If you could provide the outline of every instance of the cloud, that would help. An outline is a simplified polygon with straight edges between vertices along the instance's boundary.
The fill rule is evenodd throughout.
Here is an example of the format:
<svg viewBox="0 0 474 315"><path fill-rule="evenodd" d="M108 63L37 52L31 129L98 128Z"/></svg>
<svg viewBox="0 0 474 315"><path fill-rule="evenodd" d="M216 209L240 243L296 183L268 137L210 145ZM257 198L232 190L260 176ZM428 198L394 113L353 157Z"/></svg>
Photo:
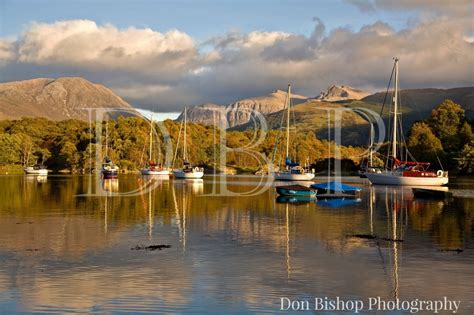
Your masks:
<svg viewBox="0 0 474 315"><path fill-rule="evenodd" d="M115 69L119 68L127 71L157 75L179 75L193 67L197 62L198 54L193 39L185 33L175 30L171 30L165 33L157 32L147 28L143 29L131 28L120 30L111 25L98 26L95 22L87 20L69 20L50 24L40 23L32 23L19 41L18 61L22 63L30 63L42 65L62 65L88 68Z"/></svg>
<svg viewBox="0 0 474 315"><path fill-rule="evenodd" d="M392 64L392 56L400 57L401 88L469 86L473 85L474 51L472 20L456 14L452 8L448 16L423 17L401 30L396 30L382 20L365 26L356 31L344 27L328 30L320 20L315 17L313 31L308 35L277 31L272 32L256 31L247 33L231 32L198 43L189 35L178 30L159 32L146 28L119 29L112 25L100 25L90 20L71 20L52 23L32 23L18 39L0 39L0 80L5 81L40 77L81 76L110 87L137 107L166 111L176 111L187 105L209 102L223 104L243 98L265 94L277 88L284 89L288 83L292 83L296 93L311 96L318 95L321 90L332 84L343 84L374 90L385 89ZM375 10L392 9L377 1L356 1L360 5L371 4ZM416 1L417 5L402 1L397 6L408 8L425 6L436 2Z"/></svg>
<svg viewBox="0 0 474 315"><path fill-rule="evenodd" d="M474 8L474 3L470 0L457 0L453 1L439 0L399 0L395 1L379 0L346 0L346 2L354 5L363 12L373 12L377 10L407 11L417 11L422 10L446 14L455 13L455 14L468 15L472 16Z"/></svg>

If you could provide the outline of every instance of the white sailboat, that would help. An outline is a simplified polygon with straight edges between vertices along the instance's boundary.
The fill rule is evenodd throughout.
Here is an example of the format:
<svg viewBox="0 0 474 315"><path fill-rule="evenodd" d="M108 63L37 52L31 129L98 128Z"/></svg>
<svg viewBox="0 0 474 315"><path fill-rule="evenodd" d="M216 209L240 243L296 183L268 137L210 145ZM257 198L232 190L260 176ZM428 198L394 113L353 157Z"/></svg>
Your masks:
<svg viewBox="0 0 474 315"><path fill-rule="evenodd" d="M24 171L26 175L31 175L46 176L48 175L48 171L46 167L45 166L36 164L36 165L26 167L25 169L24 167Z"/></svg>
<svg viewBox="0 0 474 315"><path fill-rule="evenodd" d="M288 85L286 100L287 115L286 138L286 157L285 161L286 169L281 171L275 172L274 175L275 180L292 181L309 181L314 178L315 174L307 171L297 163L292 161L289 156L290 129L290 121L291 99L291 85Z"/></svg>
<svg viewBox="0 0 474 315"><path fill-rule="evenodd" d="M391 185L428 186L440 186L448 183L448 173L440 169L436 172L428 170L430 163L426 162L409 161L405 161L398 159L397 149L398 151L397 143L398 125L399 87L398 58L395 58L394 69L395 74L394 81L393 111L391 151L389 154L389 158L392 162L390 167L387 162L385 169L374 172L365 172L365 175L372 184Z"/></svg>
<svg viewBox="0 0 474 315"><path fill-rule="evenodd" d="M173 170L173 174L175 178L186 179L199 179L203 177L204 173L204 169L200 167L193 167L187 158L187 145L186 141L187 135L187 110L185 106L184 113L184 125L183 148L183 166L181 169L177 169ZM179 138L178 141L179 144Z"/></svg>
<svg viewBox="0 0 474 315"><path fill-rule="evenodd" d="M146 167L141 170L141 174L151 176L149 175L167 177L171 174L170 169L162 167L162 165L157 163L153 161L153 118L152 116L150 124L149 145L149 161L147 167Z"/></svg>
<svg viewBox="0 0 474 315"><path fill-rule="evenodd" d="M108 121L106 121L105 143L105 156L103 164L102 162L101 170L102 178L105 179L115 179L118 177L119 167L115 164L113 162L108 156Z"/></svg>

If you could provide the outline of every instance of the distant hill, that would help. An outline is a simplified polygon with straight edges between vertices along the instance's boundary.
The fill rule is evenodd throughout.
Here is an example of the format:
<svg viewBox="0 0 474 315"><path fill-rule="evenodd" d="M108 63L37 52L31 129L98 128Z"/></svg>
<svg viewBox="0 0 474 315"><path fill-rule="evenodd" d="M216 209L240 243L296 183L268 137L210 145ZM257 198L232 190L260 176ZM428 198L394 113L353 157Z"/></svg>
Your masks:
<svg viewBox="0 0 474 315"><path fill-rule="evenodd" d="M465 110L470 111L474 111L474 87L459 87L461 88L441 89L430 88L422 89L405 89L400 91L400 100L401 106L405 108L409 111L414 110L424 112L430 111L446 99L450 99L464 107ZM368 103L375 103L380 104L384 102L385 92L379 92L361 99L361 101Z"/></svg>
<svg viewBox="0 0 474 315"><path fill-rule="evenodd" d="M320 139L328 139L327 120L328 122L327 109L336 108L347 108L342 117L342 144L347 145L366 145L369 131L368 123L361 117L355 113L349 110L353 108L368 108L379 114L386 92L380 92L370 95L363 91L349 87L336 85L331 87L316 98L308 98L298 95L293 95L292 125L298 130L304 132L315 132ZM250 108L259 111L265 116L269 128L280 128L286 95L284 91L277 90L266 96L251 98L235 102L225 106L213 104L205 104L188 108L188 121L210 125L215 123L214 117L217 112L225 113L229 123L226 127L232 130L242 130L256 128L255 124L251 119ZM432 109L447 99L451 99L462 106L466 110L466 114L469 118L474 119L474 87L465 87L449 89L415 89L401 90L400 95L402 108L404 131L407 132L414 121L428 118ZM386 120L390 105L386 105L383 115ZM392 97L387 96L387 103ZM183 113L178 119L183 119Z"/></svg>
<svg viewBox="0 0 474 315"><path fill-rule="evenodd" d="M133 109L130 105L108 88L100 84L96 84L79 77L64 77L59 79L42 78L4 83L0 83L0 119L17 119L23 117L44 117L53 120L61 120L73 118L83 120L88 120L88 112L82 108L100 108L98 107Z"/></svg>
<svg viewBox="0 0 474 315"><path fill-rule="evenodd" d="M221 113L225 110L225 107L223 106L211 103L206 103L200 105L188 107L187 110L187 121L205 125L212 125L216 123L214 119L218 119L216 114ZM184 120L184 110L175 120L180 121Z"/></svg>
<svg viewBox="0 0 474 315"><path fill-rule="evenodd" d="M332 85L326 90L321 92L319 96L314 99L318 101L333 102L338 101L357 100L361 99L369 95L369 92L343 85Z"/></svg>
<svg viewBox="0 0 474 315"><path fill-rule="evenodd" d="M350 110L345 104L341 104L330 102L323 102L312 99L300 104L294 106L290 116L291 126L293 131L304 132L315 132L318 138L323 139L328 139L328 120L333 127L335 121L333 109L338 108L342 110L341 119L342 130L341 139L341 143L345 145L366 145L369 131L369 125L362 117ZM265 115L268 128L273 129L277 129L281 127L282 115L286 115L285 111L281 111L272 113ZM248 123L234 127L232 130L242 130L256 128L253 122ZM334 136L332 133L331 140L334 140ZM330 117L327 113L331 113Z"/></svg>
<svg viewBox="0 0 474 315"><path fill-rule="evenodd" d="M275 91L267 95L240 100L227 105L228 106L221 106L214 104L206 104L195 106L188 108L187 115L188 121L193 122L207 124L214 124L214 114L217 111L222 111L226 116L228 125L226 127L233 127L247 123L251 118L253 109L263 114L268 114L280 111L285 107L285 100L287 96L287 92L280 90L275 90ZM292 104L298 104L304 102L308 99L308 97L299 95L292 94ZM183 112L176 120L181 121L184 117Z"/></svg>
<svg viewBox="0 0 474 315"><path fill-rule="evenodd" d="M336 108L345 108L349 111L344 112L342 116L342 144L347 145L366 145L368 141L369 131L369 125L363 118L349 110L353 108L365 108L370 109L377 113L381 110L385 93L380 92L366 97L360 100L353 100L330 102L315 99L311 99L301 104L294 106L291 119L293 127L302 132L315 132L320 139L328 139L328 118L327 109ZM466 111L466 116L474 120L474 87L465 87L467 88L439 89L418 89L402 90L400 93L402 106L401 110L403 114L403 126L406 134L414 121L428 118L431 113L432 109L441 103L446 99L451 99L462 106ZM269 128L279 128L282 120L283 110L265 115L267 122ZM242 130L255 128L254 123L249 123L231 128L237 130ZM386 123L389 109L389 103L384 110L383 116ZM333 124L333 116L329 119ZM387 96L387 103L391 96ZM330 135L332 141L334 135Z"/></svg>

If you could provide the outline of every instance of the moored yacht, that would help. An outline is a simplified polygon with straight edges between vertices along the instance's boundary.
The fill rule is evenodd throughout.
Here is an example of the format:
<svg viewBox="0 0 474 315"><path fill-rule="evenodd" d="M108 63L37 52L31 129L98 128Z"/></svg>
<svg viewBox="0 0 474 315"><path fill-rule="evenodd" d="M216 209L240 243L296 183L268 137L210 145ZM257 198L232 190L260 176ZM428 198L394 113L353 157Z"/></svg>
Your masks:
<svg viewBox="0 0 474 315"><path fill-rule="evenodd" d="M288 87L285 106L287 110L286 129L286 150L285 169L274 173L275 180L292 181L309 181L313 179L315 175L313 172L310 172L301 166L296 162L292 161L289 155L290 131L290 121L291 99L291 85L288 85Z"/></svg>
<svg viewBox="0 0 474 315"><path fill-rule="evenodd" d="M162 166L161 164L154 162L153 157L153 118L151 118L150 126L149 143L149 159L148 164L145 168L141 169L141 174L151 176L149 175L164 177L169 177L171 173L169 169Z"/></svg>
<svg viewBox="0 0 474 315"><path fill-rule="evenodd" d="M173 170L173 174L176 178L187 179L198 179L203 177L204 173L204 169L200 167L193 167L187 158L187 145L186 141L187 137L187 110L185 106L184 113L184 125L183 148L183 166L181 169L177 169ZM178 141L179 144L179 138Z"/></svg>
<svg viewBox="0 0 474 315"><path fill-rule="evenodd" d="M108 122L106 121L105 143L105 156L103 164L102 162L101 170L102 178L105 179L113 179L118 177L119 169L119 167L115 164L112 161L108 156Z"/></svg>
<svg viewBox="0 0 474 315"><path fill-rule="evenodd" d="M43 165L36 164L36 165L26 167L25 169L24 167L24 171L26 175L38 175L43 176L48 175L48 171L46 167Z"/></svg>
<svg viewBox="0 0 474 315"><path fill-rule="evenodd" d="M364 174L372 184L393 185L428 186L440 186L448 183L448 173L442 170L434 171L429 170L430 163L414 161L401 160L397 157L403 155L399 154L398 137L399 125L398 116L401 114L398 112L399 102L399 69L398 67L399 59L395 58L392 74L394 73L394 85L392 126L391 149L386 165L384 169L371 172L365 172Z"/></svg>

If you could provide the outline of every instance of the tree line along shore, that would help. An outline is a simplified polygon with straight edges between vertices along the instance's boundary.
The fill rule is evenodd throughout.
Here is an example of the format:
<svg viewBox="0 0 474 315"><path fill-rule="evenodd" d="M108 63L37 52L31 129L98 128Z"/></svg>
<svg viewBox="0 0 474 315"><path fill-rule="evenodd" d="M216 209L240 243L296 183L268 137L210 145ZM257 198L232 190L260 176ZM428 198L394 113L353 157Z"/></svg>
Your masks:
<svg viewBox="0 0 474 315"><path fill-rule="evenodd" d="M49 169L56 172L86 173L95 167L96 153L99 144L95 124L79 120L52 121L45 118L24 118L17 120L0 120L0 159L0 174L22 173L25 166L41 162ZM414 122L405 136L408 149L415 159L432 162L432 166L442 164L443 168L455 175L471 175L474 170L474 147L473 122L466 118L464 109L452 101L446 100L432 110L431 115L422 120ZM224 157L220 152L224 145L229 148L240 148L253 142L263 132L258 130L226 131L224 140L220 138L221 134L215 126L206 126L188 122L188 157L194 163L207 169L236 173L254 173L262 170L262 160L241 150L226 150ZM106 128L107 130L108 156L115 161L123 172L136 172L148 162L148 145L150 122L140 117L121 117L102 122L101 149L104 149ZM327 172L328 164L333 165L335 143L330 141L318 138L315 132L295 130L291 137L292 155L302 164L310 165L317 173ZM155 125L155 131L157 135L154 155L158 161L164 163L166 154L170 163L175 153L181 123L167 119L161 126ZM284 163L284 151L281 146L285 139L284 130L269 130L261 142L248 150L259 153L278 166ZM340 150L341 168L344 174L355 174L364 157L367 147L337 146ZM374 160L375 164L383 165L383 157L387 150L387 145L383 143ZM177 158L174 166L180 165L181 161ZM161 130L165 130L169 134L164 137Z"/></svg>

